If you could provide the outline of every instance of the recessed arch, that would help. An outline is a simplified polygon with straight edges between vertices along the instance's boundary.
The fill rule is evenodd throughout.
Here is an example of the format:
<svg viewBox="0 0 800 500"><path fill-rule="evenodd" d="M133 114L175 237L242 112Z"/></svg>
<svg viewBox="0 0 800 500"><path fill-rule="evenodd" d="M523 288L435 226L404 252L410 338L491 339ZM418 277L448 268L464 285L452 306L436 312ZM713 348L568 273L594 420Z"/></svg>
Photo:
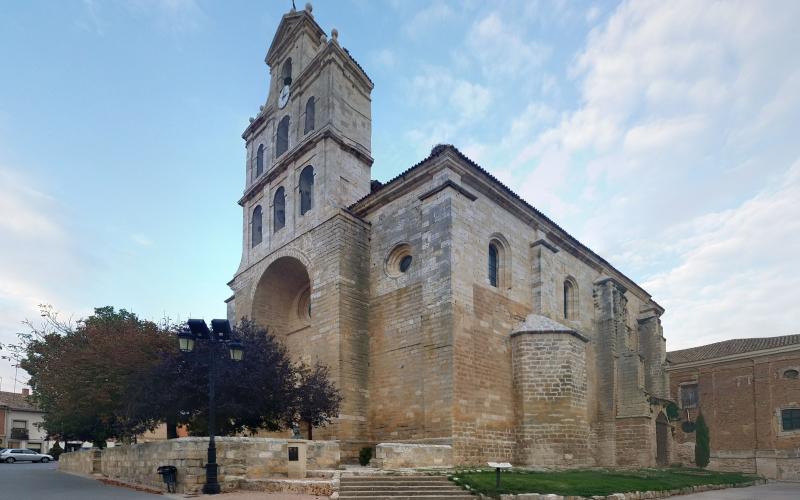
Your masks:
<svg viewBox="0 0 800 500"><path fill-rule="evenodd" d="M500 233L495 233L490 236L487 251L487 278L489 285L495 287L500 290L505 290L510 289L512 285L511 268L511 254L510 247L506 238Z"/></svg>
<svg viewBox="0 0 800 500"><path fill-rule="evenodd" d="M285 189L281 186L276 190L273 201L273 232L276 232L285 226Z"/></svg>
<svg viewBox="0 0 800 500"><path fill-rule="evenodd" d="M263 238L263 220L262 207L258 204L253 210L252 214L251 223L251 247L255 247L261 243Z"/></svg>
<svg viewBox="0 0 800 500"><path fill-rule="evenodd" d="M284 337L307 327L311 324L311 313L312 309L311 296L311 280L306 266L297 258L289 256L283 256L273 261L266 269L256 285L252 305L252 318L259 325L266 328L277 337ZM300 313L305 310L308 314Z"/></svg>
<svg viewBox="0 0 800 500"><path fill-rule="evenodd" d="M300 204L300 215L303 215L313 208L314 200L314 169L311 165L307 165L301 172L299 180Z"/></svg>
<svg viewBox="0 0 800 500"><path fill-rule="evenodd" d="M264 169L264 145L260 143L257 150L256 161L256 170L255 174L257 178L263 173Z"/></svg>
<svg viewBox="0 0 800 500"><path fill-rule="evenodd" d="M578 288L577 281L571 276L567 276L563 282L563 314L565 319L573 320L579 318L579 309Z"/></svg>
<svg viewBox="0 0 800 500"><path fill-rule="evenodd" d="M288 150L289 140L289 133L290 119L288 115L286 115L279 122L276 133L275 154L276 158L282 155Z"/></svg>
<svg viewBox="0 0 800 500"><path fill-rule="evenodd" d="M315 97L311 96L307 101L305 109L304 135L315 129Z"/></svg>

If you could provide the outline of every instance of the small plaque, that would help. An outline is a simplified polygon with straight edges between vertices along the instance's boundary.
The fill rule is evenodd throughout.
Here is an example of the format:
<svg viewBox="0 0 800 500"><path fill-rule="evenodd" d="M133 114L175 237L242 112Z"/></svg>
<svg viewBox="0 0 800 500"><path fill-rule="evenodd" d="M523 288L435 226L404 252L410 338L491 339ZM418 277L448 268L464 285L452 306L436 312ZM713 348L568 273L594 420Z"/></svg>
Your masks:
<svg viewBox="0 0 800 500"><path fill-rule="evenodd" d="M499 469L512 468L512 464L505 462L487 462L490 467Z"/></svg>
<svg viewBox="0 0 800 500"><path fill-rule="evenodd" d="M298 461L299 459L298 447L288 447L289 461Z"/></svg>

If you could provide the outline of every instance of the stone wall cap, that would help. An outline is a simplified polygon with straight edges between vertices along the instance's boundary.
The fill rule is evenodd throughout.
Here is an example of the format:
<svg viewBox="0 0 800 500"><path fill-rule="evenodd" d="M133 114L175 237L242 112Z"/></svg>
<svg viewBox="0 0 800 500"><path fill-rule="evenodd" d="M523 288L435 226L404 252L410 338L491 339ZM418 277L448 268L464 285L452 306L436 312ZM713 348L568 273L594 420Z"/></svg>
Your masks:
<svg viewBox="0 0 800 500"><path fill-rule="evenodd" d="M522 334L564 333L572 335L585 342L588 342L588 338L574 329L566 326L552 319L542 315L536 314L529 314L526 319L513 329L511 335L513 337Z"/></svg>
<svg viewBox="0 0 800 500"><path fill-rule="evenodd" d="M452 448L452 445L438 445L434 444L414 443L396 443L389 442L385 443L380 443L375 446L405 447L426 448Z"/></svg>

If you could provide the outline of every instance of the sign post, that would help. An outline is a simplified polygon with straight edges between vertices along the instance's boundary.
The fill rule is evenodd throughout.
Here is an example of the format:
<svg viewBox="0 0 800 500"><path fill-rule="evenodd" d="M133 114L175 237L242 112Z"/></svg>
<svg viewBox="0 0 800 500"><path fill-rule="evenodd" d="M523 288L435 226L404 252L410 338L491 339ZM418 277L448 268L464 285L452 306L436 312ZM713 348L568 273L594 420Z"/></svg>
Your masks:
<svg viewBox="0 0 800 500"><path fill-rule="evenodd" d="M507 462L488 462L488 465L496 469L496 489L499 490L501 482L501 469L509 469L513 466Z"/></svg>

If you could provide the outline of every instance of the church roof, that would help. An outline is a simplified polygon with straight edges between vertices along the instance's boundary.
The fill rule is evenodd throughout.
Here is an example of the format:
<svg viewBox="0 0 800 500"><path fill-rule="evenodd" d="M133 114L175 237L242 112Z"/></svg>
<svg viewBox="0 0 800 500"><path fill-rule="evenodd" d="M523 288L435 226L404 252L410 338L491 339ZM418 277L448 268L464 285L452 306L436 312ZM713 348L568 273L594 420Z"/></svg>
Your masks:
<svg viewBox="0 0 800 500"><path fill-rule="evenodd" d="M22 394L12 392L0 391L0 407L6 407L13 410L30 411L37 412L41 410L30 401L29 397Z"/></svg>
<svg viewBox="0 0 800 500"><path fill-rule="evenodd" d="M457 148L450 144L440 144L433 147L429 156L399 174L395 177L383 184L378 183L373 184L371 192L348 207L349 210L358 213L359 205L372 198L400 183L410 174L428 165L436 158L448 152L454 153L460 159L472 168L476 170L507 194L524 205L530 211L557 230L566 242L587 253L604 266L613 271L650 297L647 292L602 257L583 244L560 226L517 194L511 189L474 161L466 156ZM651 298L650 300L660 308Z"/></svg>
<svg viewBox="0 0 800 500"><path fill-rule="evenodd" d="M782 336L755 338L733 339L687 349L667 352L667 360L674 364L686 363L711 359L733 355L759 351L795 345L800 346L800 334Z"/></svg>

